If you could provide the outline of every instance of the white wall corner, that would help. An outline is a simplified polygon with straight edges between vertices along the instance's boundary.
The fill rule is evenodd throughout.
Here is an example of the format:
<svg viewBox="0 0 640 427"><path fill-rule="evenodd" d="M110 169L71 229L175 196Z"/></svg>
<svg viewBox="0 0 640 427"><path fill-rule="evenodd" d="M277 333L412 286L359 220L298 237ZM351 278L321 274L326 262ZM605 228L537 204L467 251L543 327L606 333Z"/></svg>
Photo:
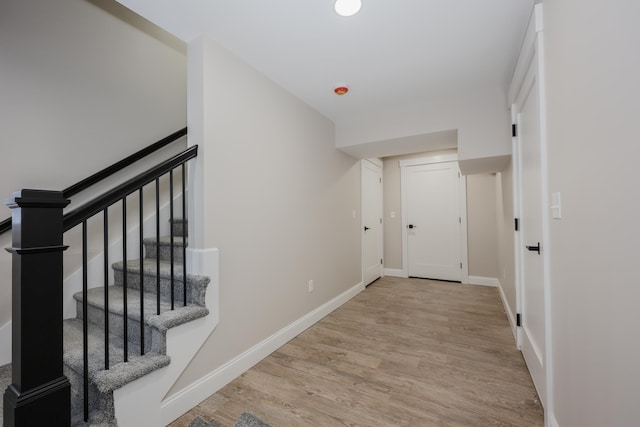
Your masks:
<svg viewBox="0 0 640 427"><path fill-rule="evenodd" d="M216 392L305 330L316 323L365 289L361 281L336 297L300 318L203 377L198 381L169 397L162 403L163 419L163 426L174 420Z"/></svg>
<svg viewBox="0 0 640 427"><path fill-rule="evenodd" d="M385 268L384 271L384 275L387 276L403 278L409 277L405 275L403 270L401 269L395 269Z"/></svg>
<svg viewBox="0 0 640 427"><path fill-rule="evenodd" d="M206 302L210 312L209 316L214 316L217 325L219 318L219 251L217 248L201 249L195 249L187 247L186 254L186 265L190 274L197 275L206 276L210 278L210 282L207 287Z"/></svg>
<svg viewBox="0 0 640 427"><path fill-rule="evenodd" d="M7 365L5 364L11 363L12 357L12 322L10 321L0 328L0 366Z"/></svg>

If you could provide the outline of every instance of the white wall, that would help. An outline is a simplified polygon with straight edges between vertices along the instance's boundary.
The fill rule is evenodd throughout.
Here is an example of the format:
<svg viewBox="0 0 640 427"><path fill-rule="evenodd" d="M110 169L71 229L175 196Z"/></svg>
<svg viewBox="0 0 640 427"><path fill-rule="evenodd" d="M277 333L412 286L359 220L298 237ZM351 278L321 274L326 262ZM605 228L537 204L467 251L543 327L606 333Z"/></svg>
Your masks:
<svg viewBox="0 0 640 427"><path fill-rule="evenodd" d="M54 2L33 0L5 0L0 3L0 118L2 161L0 172L0 199L8 198L13 191L24 188L62 189L184 126L186 122L186 58L184 50L175 39L118 5L106 0L58 0ZM10 255L3 250L0 254L0 327L10 319ZM5 233L0 239L0 246L9 246L10 233ZM9 209L0 208L0 220L10 216Z"/></svg>
<svg viewBox="0 0 640 427"><path fill-rule="evenodd" d="M457 129L457 148L461 164L470 159L485 158L484 163L499 170L506 164L503 157L511 154L510 115L506 105L506 91L501 88L487 88L478 92L432 99L405 106L390 105L388 110L376 117L364 116L359 119L336 123L336 146L347 151L358 152L358 146L362 144L375 146L378 151L366 155L385 155L379 153L380 147L371 142L391 140L399 138ZM497 158L498 162L490 162L486 158ZM424 146L423 151L430 149ZM439 149L445 147L430 148Z"/></svg>
<svg viewBox="0 0 640 427"><path fill-rule="evenodd" d="M469 276L493 279L498 279L498 244L496 178L496 174L479 174L467 176L467 216Z"/></svg>
<svg viewBox="0 0 640 427"><path fill-rule="evenodd" d="M549 193L562 192L562 219L550 221L551 287L553 402L556 425L561 427L582 426L640 426L640 411L638 407L638 385L640 381L640 343L638 339L640 288L638 279L640 198L637 189L640 149L638 126L640 90L640 57L638 53L640 2L629 0L615 0L604 2L573 0L544 1L548 120Z"/></svg>
<svg viewBox="0 0 640 427"><path fill-rule="evenodd" d="M189 45L189 111L190 143L197 142L201 148L196 168L203 175L199 191L203 201L196 215L203 217L196 224L204 223L204 229L197 230L196 248L219 248L220 323L173 388L173 392L192 384L258 343L345 291L361 282L360 243L360 173L358 160L335 149L333 123L212 41L200 38ZM315 280L315 292L308 293L307 281Z"/></svg>

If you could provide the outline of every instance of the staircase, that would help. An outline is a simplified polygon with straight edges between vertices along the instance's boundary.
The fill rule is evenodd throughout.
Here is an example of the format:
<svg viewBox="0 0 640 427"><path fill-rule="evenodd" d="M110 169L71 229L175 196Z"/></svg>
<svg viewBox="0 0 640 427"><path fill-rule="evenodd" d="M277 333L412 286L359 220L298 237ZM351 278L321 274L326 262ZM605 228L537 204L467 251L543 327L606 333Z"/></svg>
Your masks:
<svg viewBox="0 0 640 427"><path fill-rule="evenodd" d="M114 404L114 391L152 372L166 367L171 361L167 353L167 330L208 315L209 311L205 304L205 296L210 278L186 274L186 306L184 302L185 288L184 278L183 237L173 237L173 252L170 237L144 238L145 259L121 261L113 264L115 282L112 286L88 288L87 297L88 387L86 404L84 387L83 316L83 292L74 295L77 307L77 318L64 320L64 373L71 381L72 425L117 426ZM171 222L172 236L182 236L186 221L179 219ZM84 420L85 404L88 406L88 424ZM108 335L108 346L105 346L105 334Z"/></svg>

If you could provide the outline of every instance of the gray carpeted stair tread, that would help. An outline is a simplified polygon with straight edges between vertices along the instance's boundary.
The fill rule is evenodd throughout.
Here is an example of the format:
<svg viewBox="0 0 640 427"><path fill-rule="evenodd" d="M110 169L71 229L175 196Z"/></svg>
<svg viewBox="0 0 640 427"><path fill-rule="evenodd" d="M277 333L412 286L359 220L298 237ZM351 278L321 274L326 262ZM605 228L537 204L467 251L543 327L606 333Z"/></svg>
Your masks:
<svg viewBox="0 0 640 427"><path fill-rule="evenodd" d="M155 258L151 259L145 258L143 261L143 265L144 275L150 277L156 277L157 273L157 264ZM160 262L160 277L170 279L171 277L171 262L162 260ZM135 259L133 260L128 260L126 266L128 272L133 273L139 273L140 269L140 259ZM195 275L187 273L187 279L189 282L207 284L209 283L209 278L205 276ZM184 265L177 263L174 266L174 280L182 282L183 278L183 271ZM124 261L120 261L112 264L112 268L117 271L123 271L124 267Z"/></svg>
<svg viewBox="0 0 640 427"><path fill-rule="evenodd" d="M126 271L124 262L118 262L113 264L115 286L123 286L124 282L125 270L127 279L127 288L132 289L138 289L140 286L140 260L129 260L126 264ZM204 306L205 300L206 290L210 280L209 277L187 274L187 301L193 304ZM144 275L144 291L152 293L157 293L157 283L158 275L156 270L157 266L155 259L144 259L142 263ZM160 261L160 285L161 299L170 300L172 292L171 277L171 263L167 261ZM173 296L176 303L181 303L184 297L183 291L184 287L183 280L183 264L174 264L173 287Z"/></svg>
<svg viewBox="0 0 640 427"><path fill-rule="evenodd" d="M165 331L169 329L202 317L208 315L209 311L206 307L190 304L186 306L174 304L174 310L171 310L170 303L162 300L160 304L161 314L157 316L157 303L156 294L153 293L143 292L144 312L144 323L157 328L161 331ZM119 286L108 286L109 302L109 312L123 316L124 314L124 289ZM138 289L128 289L127 294L127 317L131 319L140 320L140 293ZM88 289L87 294L87 301L89 305L105 310L104 294L104 287ZM73 295L75 300L82 303L83 299L82 291Z"/></svg>
<svg viewBox="0 0 640 427"><path fill-rule="evenodd" d="M129 349L128 362L124 362L122 340L117 336L110 334L109 348L110 370L104 370L104 330L94 325L89 324L88 332L89 354L89 379L102 392L109 392L119 388L149 373L166 366L171 362L169 356L155 353L148 353L141 357L136 347ZM64 363L79 375L83 372L83 327L81 319L66 319L64 323Z"/></svg>

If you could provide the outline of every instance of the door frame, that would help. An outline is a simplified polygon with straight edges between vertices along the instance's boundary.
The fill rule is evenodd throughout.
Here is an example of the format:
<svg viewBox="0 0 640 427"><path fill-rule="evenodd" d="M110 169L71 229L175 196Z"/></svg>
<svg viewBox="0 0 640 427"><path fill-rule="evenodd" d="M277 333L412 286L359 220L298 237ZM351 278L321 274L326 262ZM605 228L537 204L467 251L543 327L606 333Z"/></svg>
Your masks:
<svg viewBox="0 0 640 427"><path fill-rule="evenodd" d="M384 244L383 237L384 233L383 208L383 161L377 158L362 159L360 163L361 181L361 212L360 223L361 245L361 280L364 284L365 272L366 269L364 252L365 248L364 233L365 208L364 197L365 192L363 188L364 182L364 174L365 162L367 162L375 167L379 170L381 179L379 189L379 199L380 201L378 211L381 221L378 234L377 245L379 257L384 261ZM384 265L382 262L380 269L380 277L384 277Z"/></svg>
<svg viewBox="0 0 640 427"><path fill-rule="evenodd" d="M458 154L444 154L442 155L435 155L412 159L402 160L399 161L400 170L402 222L402 273L403 277L408 277L408 240L407 227L408 223L407 208L408 189L407 188L407 167L422 165L453 162L458 162ZM460 258L463 265L461 275L461 281L464 285L469 283L468 264L467 213L466 182L466 176L460 173L459 188L459 203L461 223L460 236Z"/></svg>
<svg viewBox="0 0 640 427"><path fill-rule="evenodd" d="M535 4L508 93L508 101L511 106L511 114L512 124L517 124L520 111L518 103L520 92L530 81L529 70L534 66L538 83L538 97L540 113L539 133L540 141L540 158L542 239L541 246L543 287L544 291L545 347L544 359L545 369L545 398L543 402L545 417L545 425L549 425L550 420L554 419L553 396L552 333L550 266L551 243L550 238L550 211L548 175L547 114L545 87L543 4ZM512 140L513 160L513 206L515 218L521 218L523 193L522 184L522 156L518 136L514 136ZM518 314L523 310L523 268L525 249L522 233L514 231L516 308ZM516 327L516 341L518 349L522 349L522 327Z"/></svg>

